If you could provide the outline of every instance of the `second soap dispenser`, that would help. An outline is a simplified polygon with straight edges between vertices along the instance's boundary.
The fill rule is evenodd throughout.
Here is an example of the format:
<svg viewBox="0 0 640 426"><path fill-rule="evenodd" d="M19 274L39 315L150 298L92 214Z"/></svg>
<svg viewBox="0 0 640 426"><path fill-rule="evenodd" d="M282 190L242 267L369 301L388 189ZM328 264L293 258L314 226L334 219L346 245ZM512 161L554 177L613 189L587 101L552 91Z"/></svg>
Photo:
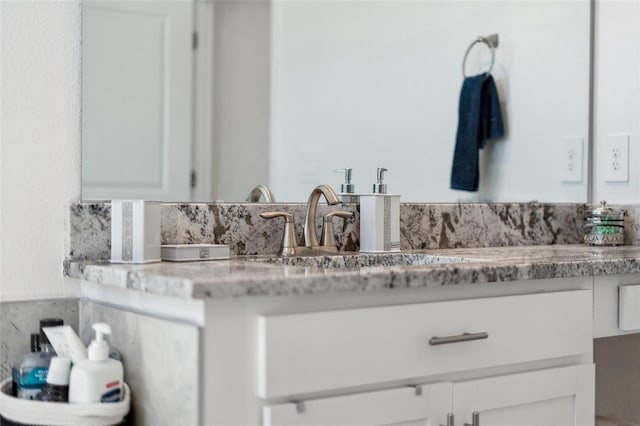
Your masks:
<svg viewBox="0 0 640 426"><path fill-rule="evenodd" d="M352 182L352 168L346 168L342 169L337 169L333 172L340 173L344 173L344 183L341 184L341 190L339 194L338 194L341 199L342 203L358 203L359 197L355 193L355 186Z"/></svg>
<svg viewBox="0 0 640 426"><path fill-rule="evenodd" d="M369 253L396 252L400 251L400 233L399 229L400 215L400 194L387 194L387 186L384 182L384 174L388 169L381 167L377 169L377 177L376 182L373 186L373 194L360 194L360 252Z"/></svg>

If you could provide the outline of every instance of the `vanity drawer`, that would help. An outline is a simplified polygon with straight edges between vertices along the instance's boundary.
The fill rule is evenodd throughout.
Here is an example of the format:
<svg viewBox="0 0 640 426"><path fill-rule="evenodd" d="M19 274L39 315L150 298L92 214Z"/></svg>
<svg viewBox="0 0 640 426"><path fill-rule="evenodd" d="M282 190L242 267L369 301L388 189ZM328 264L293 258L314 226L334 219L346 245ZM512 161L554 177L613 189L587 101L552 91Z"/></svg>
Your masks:
<svg viewBox="0 0 640 426"><path fill-rule="evenodd" d="M260 397L269 398L391 381L587 353L592 351L592 292L588 290L572 291L414 304L281 315L261 315L258 320L258 380Z"/></svg>
<svg viewBox="0 0 640 426"><path fill-rule="evenodd" d="M263 410L263 426L296 426L300 425L311 426L342 425L425 425L430 421L436 424L446 424L446 414L451 411L452 383L443 382L411 387L407 386L399 388L353 394L295 402L290 402L265 406Z"/></svg>

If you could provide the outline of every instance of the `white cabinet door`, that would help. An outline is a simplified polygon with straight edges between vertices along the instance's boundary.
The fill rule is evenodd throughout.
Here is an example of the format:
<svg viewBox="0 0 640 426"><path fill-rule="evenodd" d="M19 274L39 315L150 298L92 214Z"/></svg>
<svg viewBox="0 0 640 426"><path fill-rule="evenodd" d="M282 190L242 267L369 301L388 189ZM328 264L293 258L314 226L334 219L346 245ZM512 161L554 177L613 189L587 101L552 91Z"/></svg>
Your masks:
<svg viewBox="0 0 640 426"><path fill-rule="evenodd" d="M587 364L521 373L454 383L453 387L455 420L455 425L472 424L473 412L478 413L479 425L502 426L594 426L594 364Z"/></svg>
<svg viewBox="0 0 640 426"><path fill-rule="evenodd" d="M103 199L126 198L171 201L189 201L191 164L192 134L191 112L192 106L193 55L192 46L193 20L193 1L93 1L85 0L83 4L83 22L82 177L83 199Z"/></svg>
<svg viewBox="0 0 640 426"><path fill-rule="evenodd" d="M452 384L445 382L413 387L408 387L302 401L297 403L288 403L265 406L263 410L263 426L292 426L296 425L315 426L361 425L430 426L445 425L447 416L451 409Z"/></svg>

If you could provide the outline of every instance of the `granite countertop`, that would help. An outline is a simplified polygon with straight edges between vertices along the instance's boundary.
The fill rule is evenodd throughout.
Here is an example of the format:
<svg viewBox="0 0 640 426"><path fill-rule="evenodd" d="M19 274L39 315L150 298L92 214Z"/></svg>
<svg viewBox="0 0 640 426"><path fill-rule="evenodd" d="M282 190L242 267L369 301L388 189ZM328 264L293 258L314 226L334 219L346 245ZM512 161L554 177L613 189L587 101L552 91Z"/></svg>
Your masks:
<svg viewBox="0 0 640 426"><path fill-rule="evenodd" d="M165 262L143 265L121 265L92 261L65 261L65 276L138 291L186 299L226 298L260 296L278 296L350 291L355 292L388 289L554 278L561 278L613 274L640 273L640 246L592 247L581 245L548 245L536 246L448 249L403 252L399 254L363 255L355 253L333 256L281 258L275 257L236 257L229 260L200 262Z"/></svg>

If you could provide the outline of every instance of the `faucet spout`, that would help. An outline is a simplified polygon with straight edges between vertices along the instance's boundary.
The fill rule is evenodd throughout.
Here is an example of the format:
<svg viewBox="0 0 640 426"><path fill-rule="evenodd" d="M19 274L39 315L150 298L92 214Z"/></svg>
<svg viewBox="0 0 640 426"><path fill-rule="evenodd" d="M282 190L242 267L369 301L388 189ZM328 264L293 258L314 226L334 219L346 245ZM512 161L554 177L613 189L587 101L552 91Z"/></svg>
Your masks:
<svg viewBox="0 0 640 426"><path fill-rule="evenodd" d="M319 246L318 238L315 223L315 218L318 204L321 196L323 195L329 205L336 205L340 202L336 193L329 185L323 184L314 188L309 197L306 210L304 233L305 246L309 248L315 248Z"/></svg>
<svg viewBox="0 0 640 426"><path fill-rule="evenodd" d="M246 200L248 202L256 203L263 197L267 203L272 203L276 201L270 189L266 185L260 184L254 187L251 191L249 195Z"/></svg>

